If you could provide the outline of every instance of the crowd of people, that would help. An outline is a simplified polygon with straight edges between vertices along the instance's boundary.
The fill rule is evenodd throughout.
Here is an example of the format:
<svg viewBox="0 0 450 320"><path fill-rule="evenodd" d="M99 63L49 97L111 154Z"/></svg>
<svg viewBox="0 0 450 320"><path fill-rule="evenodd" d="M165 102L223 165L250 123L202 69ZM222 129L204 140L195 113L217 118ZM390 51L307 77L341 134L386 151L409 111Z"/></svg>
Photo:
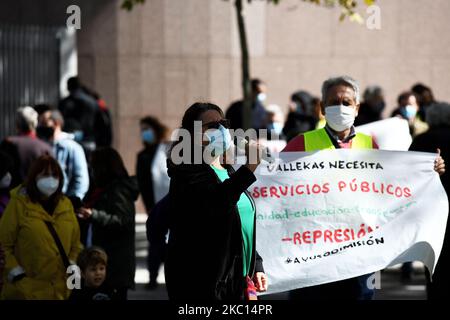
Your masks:
<svg viewBox="0 0 450 320"><path fill-rule="evenodd" d="M0 292L3 299L127 300L128 290L133 289L136 265L135 248L135 202L141 193L147 215L147 236L149 240L148 266L150 277L148 289L156 289L159 267L164 261L167 288L170 300L254 300L257 292L265 292L270 282L264 271L263 259L256 250L256 207L247 189L256 179L254 173L261 160L264 148L260 143L251 140L246 146L247 163L235 171L227 161L227 153L233 143L229 129L241 129L245 122L244 101L236 101L224 112L219 106L209 103L195 103L185 111L180 128L195 137L195 123L200 120L202 140L191 140L191 147L209 151L212 156L197 163L178 163L170 153L185 141L180 137L172 142L168 142L168 128L155 117L145 116L139 123L143 148L136 157L136 176L130 176L119 153L112 146L113 134L111 116L105 101L75 78L68 80L69 95L55 108L49 105L28 106L17 109L17 134L6 138L0 145ZM323 84L320 99L302 89L292 94L287 116L278 105L266 105L268 86L258 78L251 81L251 127L256 130L266 129L269 133L267 138L285 140L287 144L283 152L329 149L378 149L376 142L372 137L356 132L355 126L382 120L386 105L383 88L371 85L363 93L361 102L359 84L349 76L328 79ZM421 83L398 95L398 105L390 115L407 120L413 140L411 150L433 152L440 150L433 169L440 174L446 192L450 191L449 173L445 173L444 159L450 158L450 105L435 100L431 89ZM369 275L290 292L291 299L372 299L374 292L366 286ZM449 281L446 269L450 259L449 234L447 229L443 250L432 282L428 280L428 298L441 298L448 295L446 288ZM78 265L82 280L80 289L68 289L66 270L72 265ZM405 278L412 273L411 264L405 264L403 269ZM257 154L255 161L249 161L251 154Z"/></svg>
<svg viewBox="0 0 450 320"><path fill-rule="evenodd" d="M0 290L2 299L85 299L89 297L93 299L125 300L129 289L134 289L135 263L135 203L139 194L138 178L130 176L119 153L112 147L112 127L111 116L105 102L96 94L81 84L77 77L68 80L69 95L55 108L49 105L26 106L18 109L16 115L16 135L5 138L0 147L1 200L0 213L0 269L1 277ZM70 290L67 283L71 266L79 266L79 275L82 279L79 290Z"/></svg>

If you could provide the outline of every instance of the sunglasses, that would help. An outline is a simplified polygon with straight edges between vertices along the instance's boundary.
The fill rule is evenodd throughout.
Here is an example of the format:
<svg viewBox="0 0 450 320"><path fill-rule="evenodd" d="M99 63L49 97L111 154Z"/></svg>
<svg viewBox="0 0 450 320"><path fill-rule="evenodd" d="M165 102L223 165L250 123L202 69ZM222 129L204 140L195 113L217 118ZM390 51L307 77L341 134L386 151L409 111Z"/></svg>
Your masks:
<svg viewBox="0 0 450 320"><path fill-rule="evenodd" d="M228 119L222 119L222 120L210 122L207 123L202 125L202 126L207 128L208 129L218 129L220 126L221 125L226 128L229 129L230 127L230 123Z"/></svg>

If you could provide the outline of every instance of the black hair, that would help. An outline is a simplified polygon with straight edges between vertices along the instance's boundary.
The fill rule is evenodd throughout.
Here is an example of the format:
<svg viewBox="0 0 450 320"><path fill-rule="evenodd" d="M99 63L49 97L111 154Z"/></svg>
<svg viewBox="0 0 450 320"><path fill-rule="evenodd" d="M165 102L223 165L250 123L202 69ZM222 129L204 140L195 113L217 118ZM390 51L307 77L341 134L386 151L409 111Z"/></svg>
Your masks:
<svg viewBox="0 0 450 320"><path fill-rule="evenodd" d="M194 121L200 121L201 115L206 112L212 110L217 111L224 118L224 114L220 107L214 104L210 103L205 103L197 102L190 106L186 111L183 117L182 122L181 128L187 130L192 133L194 132Z"/></svg>
<svg viewBox="0 0 450 320"><path fill-rule="evenodd" d="M67 80L67 88L70 92L71 91L75 90L81 87L81 84L78 77L72 77Z"/></svg>
<svg viewBox="0 0 450 320"><path fill-rule="evenodd" d="M54 109L51 105L47 104L38 104L33 107L38 114L39 116L48 111L52 111L50 110Z"/></svg>
<svg viewBox="0 0 450 320"><path fill-rule="evenodd" d="M221 108L214 104L210 103L196 102L187 109L182 119L181 128L188 131L193 138L194 130L194 125L195 121L200 121L202 114L206 112L211 110L216 111L220 114L222 118L224 118L224 114ZM171 153L171 152L176 145L183 141L180 137L178 140L173 143L169 150L169 158ZM194 144L194 139L191 139L192 147Z"/></svg>
<svg viewBox="0 0 450 320"><path fill-rule="evenodd" d="M431 92L431 88L421 83L418 83L414 85L411 90L412 92L418 95L422 95L424 92L429 91Z"/></svg>
<svg viewBox="0 0 450 320"><path fill-rule="evenodd" d="M407 99L411 96L414 96L414 92L410 91L407 91L402 93L398 96L397 101L398 105L400 106L403 101Z"/></svg>
<svg viewBox="0 0 450 320"><path fill-rule="evenodd" d="M118 179L129 177L128 172L119 153L114 149L110 147L103 147L98 149L93 152L91 158L91 162L92 168L94 172L95 182L98 187L103 187L115 180Z"/></svg>
<svg viewBox="0 0 450 320"><path fill-rule="evenodd" d="M263 82L263 81L257 78L255 78L251 80L251 88L252 92L256 92L257 91L259 86L266 83Z"/></svg>

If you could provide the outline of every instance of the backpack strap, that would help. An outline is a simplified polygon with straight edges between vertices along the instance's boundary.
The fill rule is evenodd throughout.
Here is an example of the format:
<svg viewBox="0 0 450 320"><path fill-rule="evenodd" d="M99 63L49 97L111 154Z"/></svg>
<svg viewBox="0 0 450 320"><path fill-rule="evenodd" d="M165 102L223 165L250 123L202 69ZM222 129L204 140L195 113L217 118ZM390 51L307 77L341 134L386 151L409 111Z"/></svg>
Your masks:
<svg viewBox="0 0 450 320"><path fill-rule="evenodd" d="M47 221L44 221L48 229L54 240L59 252L64 265L66 269L70 266L70 262L62 244L58 235L51 222Z"/></svg>

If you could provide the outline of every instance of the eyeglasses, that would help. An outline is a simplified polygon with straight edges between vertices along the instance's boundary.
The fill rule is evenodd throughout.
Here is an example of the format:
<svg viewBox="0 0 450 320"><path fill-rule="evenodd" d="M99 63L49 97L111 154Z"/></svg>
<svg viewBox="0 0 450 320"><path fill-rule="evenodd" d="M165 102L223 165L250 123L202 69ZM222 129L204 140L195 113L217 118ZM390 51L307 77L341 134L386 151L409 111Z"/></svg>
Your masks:
<svg viewBox="0 0 450 320"><path fill-rule="evenodd" d="M202 125L202 126L207 128L208 129L218 129L220 126L221 125L226 128L230 128L230 123L228 119L222 119L218 121L209 122L205 124Z"/></svg>

